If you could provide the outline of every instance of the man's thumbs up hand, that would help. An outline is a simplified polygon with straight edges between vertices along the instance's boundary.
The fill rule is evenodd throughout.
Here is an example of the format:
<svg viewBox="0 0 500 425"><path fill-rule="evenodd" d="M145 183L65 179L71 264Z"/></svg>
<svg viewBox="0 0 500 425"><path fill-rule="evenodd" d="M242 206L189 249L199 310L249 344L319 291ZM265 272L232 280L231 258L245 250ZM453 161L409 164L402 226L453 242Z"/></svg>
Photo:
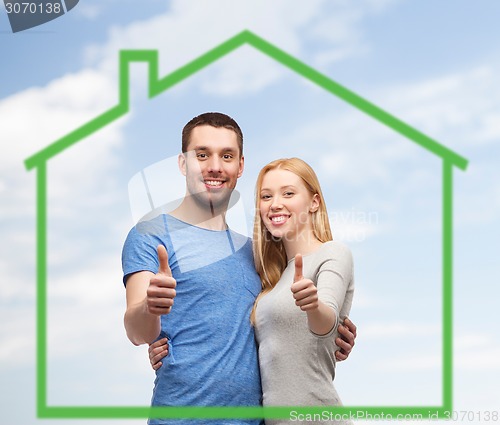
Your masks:
<svg viewBox="0 0 500 425"><path fill-rule="evenodd" d="M159 262L159 265L158 274L163 274L169 277L172 277L172 273L168 262L168 254L166 248L162 245L158 245L157 249L157 253Z"/></svg>
<svg viewBox="0 0 500 425"><path fill-rule="evenodd" d="M317 288L311 280L303 278L303 260L301 254L297 254L295 257L295 270L294 281L291 286L292 293L295 300L295 304L300 307L302 311L310 311L318 308L318 301Z"/></svg>
<svg viewBox="0 0 500 425"><path fill-rule="evenodd" d="M170 313L176 294L175 288L176 286L176 280L172 277L172 273L168 261L168 254L166 248L162 245L157 246L157 252L159 263L159 268L157 273L150 279L150 283L147 292L147 307L149 312L154 315L161 315Z"/></svg>

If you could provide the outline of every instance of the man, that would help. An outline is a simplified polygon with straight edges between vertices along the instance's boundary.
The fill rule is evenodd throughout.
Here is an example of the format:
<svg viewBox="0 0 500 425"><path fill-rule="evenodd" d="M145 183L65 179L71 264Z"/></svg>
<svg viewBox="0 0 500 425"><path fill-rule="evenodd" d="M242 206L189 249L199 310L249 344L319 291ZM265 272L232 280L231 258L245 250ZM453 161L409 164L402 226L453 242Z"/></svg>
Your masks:
<svg viewBox="0 0 500 425"><path fill-rule="evenodd" d="M225 216L231 194L244 170L243 135L238 125L231 117L218 113L206 113L194 118L184 127L182 135L182 152L178 160L180 170L186 178L186 194L179 207L173 211L137 225L129 233L123 249L124 282L126 286L127 308L124 320L128 337L136 345L153 342L160 337L168 339L168 355L163 361L166 366L158 369L152 401L152 405L171 406L182 405L217 406L260 405L261 399L260 379L254 335L249 319L253 303L261 288L261 284L253 264L251 241L227 228ZM356 336L344 327L349 342L337 341L345 351L337 354L339 359L347 358ZM150 424L185 423L178 420L171 421L150 419ZM238 420L229 423L258 424L258 420Z"/></svg>

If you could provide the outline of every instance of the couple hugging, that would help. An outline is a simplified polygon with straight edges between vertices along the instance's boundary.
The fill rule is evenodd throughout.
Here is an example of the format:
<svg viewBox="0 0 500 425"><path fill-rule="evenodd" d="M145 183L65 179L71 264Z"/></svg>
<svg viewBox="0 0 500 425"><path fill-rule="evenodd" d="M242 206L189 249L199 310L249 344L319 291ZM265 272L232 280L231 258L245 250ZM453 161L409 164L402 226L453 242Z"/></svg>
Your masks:
<svg viewBox="0 0 500 425"><path fill-rule="evenodd" d="M333 406L342 404L333 384L336 360L346 359L355 343L356 327L347 318L352 302L354 283L352 255L347 247L333 240L326 207L317 176L309 165L297 158L274 160L261 170L256 183L256 208L252 240L229 229L225 221L230 196L244 170L243 137L240 127L231 117L220 113L204 113L189 121L182 131L182 151L178 160L179 168L186 180L186 194L180 205L173 211L139 223L130 231L124 245L122 259L127 305L124 321L128 337L134 345L149 344L150 361L157 374L152 399L152 406ZM150 419L149 424L184 424L205 423L260 424L260 420L239 420L213 421ZM288 422L266 419L266 424Z"/></svg>

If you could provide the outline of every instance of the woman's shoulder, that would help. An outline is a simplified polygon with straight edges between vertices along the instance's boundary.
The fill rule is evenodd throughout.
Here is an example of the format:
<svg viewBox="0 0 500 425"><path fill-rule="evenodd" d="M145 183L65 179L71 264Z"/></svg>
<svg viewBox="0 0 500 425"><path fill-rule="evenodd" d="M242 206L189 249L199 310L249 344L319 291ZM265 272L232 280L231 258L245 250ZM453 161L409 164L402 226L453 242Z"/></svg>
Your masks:
<svg viewBox="0 0 500 425"><path fill-rule="evenodd" d="M352 268L353 264L353 257L350 248L342 242L335 240L334 240L323 243L319 250L315 252L313 258L311 258L312 262L321 269L332 267L336 268L341 267Z"/></svg>
<svg viewBox="0 0 500 425"><path fill-rule="evenodd" d="M320 252L322 256L329 256L333 255L335 257L341 256L342 257L351 257L352 259L352 254L350 249L347 245L340 241L336 240L332 240L324 243L318 251L318 255Z"/></svg>
<svg viewBox="0 0 500 425"><path fill-rule="evenodd" d="M351 251L348 246L339 241L333 240L324 243L318 251L314 262L317 273L324 271L333 271L340 274L350 280L352 275L353 267L353 259Z"/></svg>

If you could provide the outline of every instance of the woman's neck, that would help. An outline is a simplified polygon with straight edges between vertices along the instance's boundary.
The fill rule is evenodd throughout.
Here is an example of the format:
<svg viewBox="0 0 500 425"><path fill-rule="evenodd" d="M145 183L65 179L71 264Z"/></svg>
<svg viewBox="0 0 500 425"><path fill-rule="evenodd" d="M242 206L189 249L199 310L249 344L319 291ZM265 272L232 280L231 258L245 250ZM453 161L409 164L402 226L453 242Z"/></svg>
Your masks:
<svg viewBox="0 0 500 425"><path fill-rule="evenodd" d="M298 254L306 255L319 249L323 243L316 238L311 230L300 233L293 240L289 240L283 237L283 243L287 257L288 262L292 259Z"/></svg>

